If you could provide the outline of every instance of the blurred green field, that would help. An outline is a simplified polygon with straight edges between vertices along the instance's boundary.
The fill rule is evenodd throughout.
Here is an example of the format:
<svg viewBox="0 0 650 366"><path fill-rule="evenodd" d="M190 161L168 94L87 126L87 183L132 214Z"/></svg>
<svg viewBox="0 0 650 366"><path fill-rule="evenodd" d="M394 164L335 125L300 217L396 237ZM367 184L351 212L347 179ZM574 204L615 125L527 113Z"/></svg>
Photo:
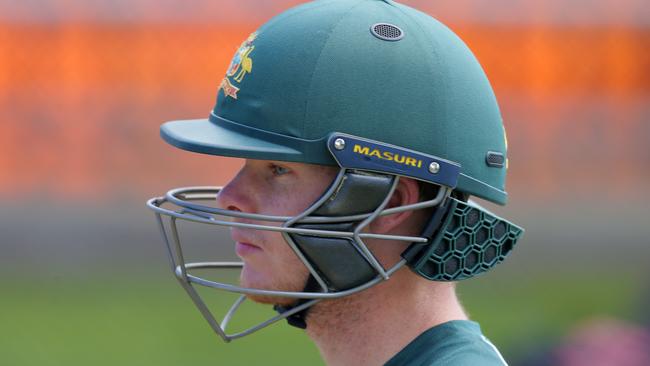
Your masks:
<svg viewBox="0 0 650 366"><path fill-rule="evenodd" d="M171 275L145 272L141 279L99 275L73 278L60 275L40 277L19 277L11 280L5 275L0 283L2 294L0 302L0 352L3 365L187 365L322 365L317 351L302 332L283 324L275 325L243 339L225 345L212 332ZM633 320L644 285L639 274L631 271L614 277L605 277L583 271L578 276L559 273L541 275L528 273L511 276L509 271L497 271L459 285L462 300L472 317L481 323L484 331L514 364L525 355L549 343L581 319L604 314ZM246 308L242 315L247 323L263 319L271 311ZM228 305L226 300L212 294L209 300L218 307Z"/></svg>

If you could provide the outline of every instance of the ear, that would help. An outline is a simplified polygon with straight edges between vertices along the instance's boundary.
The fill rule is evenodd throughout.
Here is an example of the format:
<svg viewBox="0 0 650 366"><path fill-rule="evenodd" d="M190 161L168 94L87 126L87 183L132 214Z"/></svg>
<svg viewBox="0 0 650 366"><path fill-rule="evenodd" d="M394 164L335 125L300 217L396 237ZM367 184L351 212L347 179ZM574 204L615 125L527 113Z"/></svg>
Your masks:
<svg viewBox="0 0 650 366"><path fill-rule="evenodd" d="M420 199L420 187L417 181L409 178L401 177L395 190L392 195L386 208L397 207L417 203ZM380 216L373 221L370 225L370 230L374 233L385 233L393 231L397 227L403 226L406 221L413 215L414 211L412 210L408 210L406 211L384 216Z"/></svg>

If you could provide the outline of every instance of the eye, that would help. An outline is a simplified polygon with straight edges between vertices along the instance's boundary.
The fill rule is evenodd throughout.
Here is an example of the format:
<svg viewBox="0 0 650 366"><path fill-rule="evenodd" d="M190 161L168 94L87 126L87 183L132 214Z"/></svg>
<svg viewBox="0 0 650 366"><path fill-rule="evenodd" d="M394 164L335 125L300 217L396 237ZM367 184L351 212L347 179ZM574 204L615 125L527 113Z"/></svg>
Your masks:
<svg viewBox="0 0 650 366"><path fill-rule="evenodd" d="M271 163L270 168L273 174L277 176L281 176L289 173L290 171L291 170L287 168L279 165L273 164L272 165Z"/></svg>

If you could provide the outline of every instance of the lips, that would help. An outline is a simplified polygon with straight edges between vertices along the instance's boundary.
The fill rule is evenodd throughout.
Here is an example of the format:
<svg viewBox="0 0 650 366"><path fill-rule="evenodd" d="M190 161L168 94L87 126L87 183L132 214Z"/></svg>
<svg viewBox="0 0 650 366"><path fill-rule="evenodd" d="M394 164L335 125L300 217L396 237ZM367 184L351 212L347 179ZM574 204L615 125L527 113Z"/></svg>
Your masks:
<svg viewBox="0 0 650 366"><path fill-rule="evenodd" d="M246 236L244 231L239 229L233 228L231 230L231 235L232 239L236 242L235 247L235 251L238 256L241 257L247 256L253 254L253 253L262 251L261 247L253 243L250 237Z"/></svg>
<svg viewBox="0 0 650 366"><path fill-rule="evenodd" d="M245 257L253 254L259 252L263 251L262 250L261 248L255 245L249 243L239 242L240 241L236 242L235 250L236 254L240 257Z"/></svg>

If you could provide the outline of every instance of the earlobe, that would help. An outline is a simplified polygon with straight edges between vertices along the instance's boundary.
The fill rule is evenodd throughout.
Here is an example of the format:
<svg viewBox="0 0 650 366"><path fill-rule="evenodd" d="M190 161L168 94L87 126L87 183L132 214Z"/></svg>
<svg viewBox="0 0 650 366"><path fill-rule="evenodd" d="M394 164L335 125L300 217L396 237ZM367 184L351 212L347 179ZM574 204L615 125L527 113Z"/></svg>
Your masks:
<svg viewBox="0 0 650 366"><path fill-rule="evenodd" d="M386 208L390 208L403 206L413 204L419 202L419 186L417 181L407 178L401 178ZM413 212L411 209L403 212L378 217L370 224L370 228L373 233L387 233L402 225L412 216Z"/></svg>

